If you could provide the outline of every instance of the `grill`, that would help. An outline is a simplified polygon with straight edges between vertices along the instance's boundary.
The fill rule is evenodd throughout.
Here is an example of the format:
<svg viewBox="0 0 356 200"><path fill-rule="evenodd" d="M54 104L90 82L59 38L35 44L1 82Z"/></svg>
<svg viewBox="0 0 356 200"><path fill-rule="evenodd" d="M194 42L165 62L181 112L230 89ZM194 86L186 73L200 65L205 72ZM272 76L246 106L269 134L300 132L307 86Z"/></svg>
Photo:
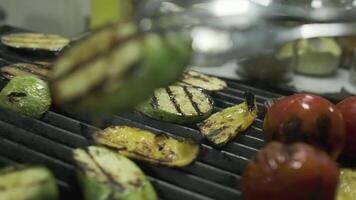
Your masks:
<svg viewBox="0 0 356 200"><path fill-rule="evenodd" d="M263 118L265 111L263 104L266 99L279 97L280 95L231 81L227 80L229 87L212 95L215 102L215 111L243 102L243 93L248 90L256 95L258 107L258 117L252 126L245 133L241 134L232 142L221 148L215 148L201 137L195 126L183 126L155 120L144 116L138 113L129 113L105 116L99 119L92 119L88 116L70 112L54 107L40 120L33 119L7 110L0 110L0 165L3 166L21 163L26 163L46 165L54 174L61 191L61 199L81 199L75 176L75 169L72 163L72 149L78 147L85 147L91 143L90 136L93 132L111 125L128 125L146 129L157 133L162 132L175 137L188 137L201 143L201 148L198 158L193 164L181 169L149 165L141 162L135 162L141 167L153 184L160 198L166 200L210 200L214 199L233 200L241 199L240 183L241 179L241 174L248 159L256 153L264 144L262 133ZM18 54L0 45L0 66L16 62L30 62L36 59ZM0 35L21 30L4 25L0 30ZM4 85L6 81L2 80L0 85Z"/></svg>

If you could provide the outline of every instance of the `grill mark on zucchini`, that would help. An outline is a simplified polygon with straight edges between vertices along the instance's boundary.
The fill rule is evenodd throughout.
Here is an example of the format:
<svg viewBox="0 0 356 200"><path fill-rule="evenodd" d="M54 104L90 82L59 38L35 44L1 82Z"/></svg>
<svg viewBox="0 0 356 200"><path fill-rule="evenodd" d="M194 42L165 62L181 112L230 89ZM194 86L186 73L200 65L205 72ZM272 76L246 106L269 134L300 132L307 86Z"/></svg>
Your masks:
<svg viewBox="0 0 356 200"><path fill-rule="evenodd" d="M198 115L203 115L203 114L200 109L198 105L198 103L197 103L193 100L193 96L191 92L190 92L186 86L184 86L182 87L185 93L188 98L194 109Z"/></svg>
<svg viewBox="0 0 356 200"><path fill-rule="evenodd" d="M179 115L184 115L184 114L181 109L180 106L176 100L176 99L173 94L170 88L168 86L165 90L169 97L171 102L172 102L176 110Z"/></svg>
<svg viewBox="0 0 356 200"><path fill-rule="evenodd" d="M129 41L134 39L138 39L140 35L136 34L134 35L128 36L124 38L112 38L112 45L104 51L101 52L96 54L88 59L77 63L71 68L61 74L53 79L54 83L55 81L59 81L65 78L66 78L66 76L73 74L83 68L87 68L85 67L89 64L87 63L92 63L96 62L96 61L104 58L107 57L108 53L109 53L120 47L121 45L122 44Z"/></svg>
<svg viewBox="0 0 356 200"><path fill-rule="evenodd" d="M0 69L1 73L2 74L9 79L15 76L16 76L16 74L9 72L12 70L17 70L29 73L37 76L41 78L42 79L48 80L48 76L45 75L45 73L48 73L48 70L44 67L36 65L24 63L16 63L18 64L14 64L6 66L5 66ZM44 71L41 74L40 70Z"/></svg>
<svg viewBox="0 0 356 200"><path fill-rule="evenodd" d="M85 151L90 158L102 173L102 174L106 176L107 179L112 186L113 188L114 186L115 190L120 191L124 191L124 189L122 185L118 184L115 180L111 175L112 174L107 173L95 159L90 153L88 149L85 149Z"/></svg>
<svg viewBox="0 0 356 200"><path fill-rule="evenodd" d="M159 104L158 106L158 100L156 96L155 91L151 99L150 104L152 107L152 108L157 109L158 109Z"/></svg>
<svg viewBox="0 0 356 200"><path fill-rule="evenodd" d="M103 76L102 79L95 84L90 87L87 88L87 89L82 95L78 96L70 101L69 103L74 103L79 101L83 98L89 95L89 94L97 92L105 88L105 87L110 81L115 80L122 78L126 79L126 80L141 69L141 60L138 60L129 67L122 73L118 74L118 76L113 76L115 77L110 78L110 75Z"/></svg>

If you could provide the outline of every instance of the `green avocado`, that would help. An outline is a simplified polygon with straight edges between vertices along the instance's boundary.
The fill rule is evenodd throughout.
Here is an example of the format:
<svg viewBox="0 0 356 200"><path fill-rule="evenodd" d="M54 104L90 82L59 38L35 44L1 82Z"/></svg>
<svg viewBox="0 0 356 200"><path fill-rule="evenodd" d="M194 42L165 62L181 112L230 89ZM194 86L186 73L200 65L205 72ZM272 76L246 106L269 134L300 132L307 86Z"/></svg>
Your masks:
<svg viewBox="0 0 356 200"><path fill-rule="evenodd" d="M49 108L51 104L51 99L49 89L46 83L40 79L32 76L19 76L13 78L4 88L0 93L0 108L3 108L15 111L24 115L34 118L40 118Z"/></svg>

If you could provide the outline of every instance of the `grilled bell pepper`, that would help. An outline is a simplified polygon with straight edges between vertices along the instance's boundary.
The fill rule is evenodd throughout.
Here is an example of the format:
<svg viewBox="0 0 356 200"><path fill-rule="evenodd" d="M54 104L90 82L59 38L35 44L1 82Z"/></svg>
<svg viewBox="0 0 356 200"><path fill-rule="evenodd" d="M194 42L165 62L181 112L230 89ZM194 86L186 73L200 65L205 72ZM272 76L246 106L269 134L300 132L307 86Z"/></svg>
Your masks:
<svg viewBox="0 0 356 200"><path fill-rule="evenodd" d="M5 200L54 200L58 199L58 189L54 178L51 172L47 169L43 167L34 167L22 166L18 168L12 167L6 168L0 171L0 199Z"/></svg>
<svg viewBox="0 0 356 200"><path fill-rule="evenodd" d="M148 98L155 88L161 87L169 84L176 80L184 70L185 67L190 59L191 51L191 43L190 38L186 35L171 31L157 32L153 31L142 31L136 23L132 22L125 22L127 23L114 24L95 32L90 36L77 43L71 48L60 56L58 60L53 67L53 72L51 78L51 89L53 92L55 102L59 104L70 104L82 111L95 113L112 112L118 112L132 109L139 103Z"/></svg>
<svg viewBox="0 0 356 200"><path fill-rule="evenodd" d="M146 115L153 118L165 121L177 123L182 124L187 123L191 123L195 122L200 121L206 118L212 113L213 109L213 101L211 97L201 90L193 87L181 86L168 86L170 87L157 89L152 97L147 101L137 106L137 110Z"/></svg>
<svg viewBox="0 0 356 200"><path fill-rule="evenodd" d="M114 149L121 154L132 158L149 162L153 164L157 164L180 167L188 165L197 157L199 150L199 146L189 139L181 140L176 139L163 134L156 135L151 132L137 128L125 126L113 126L95 134L94 138L97 143L101 144Z"/></svg>
<svg viewBox="0 0 356 200"><path fill-rule="evenodd" d="M176 83L177 85L197 87L208 91L213 91L211 92L222 90L227 87L227 83L224 81L218 78L210 76L191 70L186 70L183 74L182 78L177 82Z"/></svg>
<svg viewBox="0 0 356 200"><path fill-rule="evenodd" d="M78 149L74 150L74 158L78 168L78 179L83 191L83 195L86 200L156 200L157 196L154 189L151 184L140 169L130 160L127 158L103 147L90 146L86 149Z"/></svg>
<svg viewBox="0 0 356 200"><path fill-rule="evenodd" d="M356 171L355 171L351 169L341 169L340 172L339 180L339 184L337 192L337 196L336 200L354 200L356 195Z"/></svg>
<svg viewBox="0 0 356 200"><path fill-rule="evenodd" d="M210 116L209 118L198 124L199 130L200 128L200 133L204 136L210 141L217 145L223 145L227 143L231 140L235 138L238 134L246 130L254 121L257 116L257 110L256 101L254 95L246 91L245 96L245 101L240 104L225 109Z"/></svg>
<svg viewBox="0 0 356 200"><path fill-rule="evenodd" d="M35 118L40 118L49 108L51 104L51 99L49 90L47 84L43 81L35 77L31 76L18 76L11 79L7 85L3 89L0 93L0 108L10 109L27 116Z"/></svg>

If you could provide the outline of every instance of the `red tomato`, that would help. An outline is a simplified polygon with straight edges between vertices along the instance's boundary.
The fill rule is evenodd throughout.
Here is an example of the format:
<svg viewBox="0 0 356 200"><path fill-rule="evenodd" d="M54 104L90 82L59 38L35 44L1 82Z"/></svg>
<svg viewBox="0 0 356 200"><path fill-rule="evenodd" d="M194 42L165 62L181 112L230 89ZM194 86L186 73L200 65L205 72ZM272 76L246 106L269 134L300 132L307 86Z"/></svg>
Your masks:
<svg viewBox="0 0 356 200"><path fill-rule="evenodd" d="M345 146L342 153L345 157L356 159L356 98L355 96L353 97L349 97L345 99L341 102L337 104L338 109L340 110L343 116L345 126L346 140Z"/></svg>
<svg viewBox="0 0 356 200"><path fill-rule="evenodd" d="M292 143L298 141L302 141L324 150L333 158L336 159L344 147L345 138L343 117L341 113L334 104L319 96L308 94L295 94L284 98L275 103L268 111L265 117L263 128L263 131L266 141L277 140L286 143Z"/></svg>
<svg viewBox="0 0 356 200"><path fill-rule="evenodd" d="M322 151L316 150L313 147L303 143L295 143L290 146L285 146L281 143L277 142L272 142L258 152L256 156L248 162L243 174L241 189L246 200L303 200L307 199L320 200L333 200L335 196L335 192L337 187L339 171L334 161L332 161L328 155Z"/></svg>

